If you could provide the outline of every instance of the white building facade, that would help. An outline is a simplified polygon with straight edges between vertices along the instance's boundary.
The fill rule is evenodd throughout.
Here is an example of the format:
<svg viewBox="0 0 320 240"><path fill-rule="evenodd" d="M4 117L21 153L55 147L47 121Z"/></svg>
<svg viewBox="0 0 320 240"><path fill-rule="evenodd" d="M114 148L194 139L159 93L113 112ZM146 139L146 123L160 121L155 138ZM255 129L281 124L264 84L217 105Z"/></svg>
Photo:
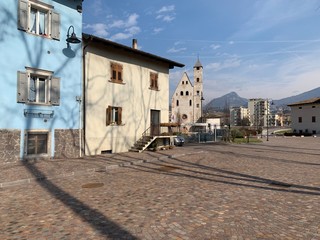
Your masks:
<svg viewBox="0 0 320 240"><path fill-rule="evenodd" d="M303 134L307 133L312 134L320 134L320 98L313 98L308 100L294 103L287 106L291 107L291 119L292 120L291 125L293 132Z"/></svg>
<svg viewBox="0 0 320 240"><path fill-rule="evenodd" d="M203 91L203 67L201 63L198 58L196 63L193 68L194 78L193 85L185 71L178 85L173 94L171 102L172 111L171 112L171 122L179 123L184 129L189 130L193 124L202 121L202 117Z"/></svg>

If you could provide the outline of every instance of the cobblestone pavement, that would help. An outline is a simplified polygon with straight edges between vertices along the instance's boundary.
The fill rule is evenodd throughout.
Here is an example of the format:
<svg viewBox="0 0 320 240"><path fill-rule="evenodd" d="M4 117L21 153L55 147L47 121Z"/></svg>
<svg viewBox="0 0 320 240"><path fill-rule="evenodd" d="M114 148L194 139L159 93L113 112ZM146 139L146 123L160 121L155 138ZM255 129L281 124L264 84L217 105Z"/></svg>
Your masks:
<svg viewBox="0 0 320 240"><path fill-rule="evenodd" d="M59 171L52 166L55 162L31 162L20 165L0 165L2 183L11 182L16 184L4 184L0 189L0 239L225 239L305 239L316 240L320 239L320 138L270 138L270 141L259 144L248 144L238 145L209 143L182 147L155 153L132 153L113 155L90 159L74 160L63 166L63 160L57 160ZM19 177L32 179L32 175L39 180L17 182ZM112 167L118 164L107 162L121 159L120 164L127 163L120 167ZM21 172L17 177L13 177L15 170ZM87 161L97 165L94 169ZM63 170L65 174L58 174Z"/></svg>

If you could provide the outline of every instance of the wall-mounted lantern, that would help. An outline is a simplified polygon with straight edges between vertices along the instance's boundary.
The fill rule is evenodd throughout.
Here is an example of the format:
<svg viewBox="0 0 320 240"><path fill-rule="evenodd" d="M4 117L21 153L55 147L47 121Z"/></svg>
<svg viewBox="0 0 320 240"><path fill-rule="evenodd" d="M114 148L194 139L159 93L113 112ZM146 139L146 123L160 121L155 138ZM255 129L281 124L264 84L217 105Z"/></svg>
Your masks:
<svg viewBox="0 0 320 240"><path fill-rule="evenodd" d="M81 43L81 40L78 38L77 37L74 31L74 27L71 25L68 29L67 36L67 40L66 38L67 43L77 44ZM71 28L72 28L72 32L70 36L70 32L69 34Z"/></svg>

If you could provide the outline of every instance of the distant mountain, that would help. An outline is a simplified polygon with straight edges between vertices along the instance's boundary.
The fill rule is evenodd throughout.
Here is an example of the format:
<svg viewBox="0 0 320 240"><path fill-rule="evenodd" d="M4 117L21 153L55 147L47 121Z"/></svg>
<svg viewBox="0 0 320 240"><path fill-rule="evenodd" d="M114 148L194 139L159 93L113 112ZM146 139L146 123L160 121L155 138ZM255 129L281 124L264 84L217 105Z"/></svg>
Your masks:
<svg viewBox="0 0 320 240"><path fill-rule="evenodd" d="M209 103L205 105L205 108L213 110L222 110L226 108L236 107L241 106L247 107L248 103L248 100L245 98L240 97L237 93L233 92L231 92L218 98L216 98L212 99Z"/></svg>
<svg viewBox="0 0 320 240"><path fill-rule="evenodd" d="M309 91L305 92L301 94L290 97L284 98L279 100L275 100L274 99L273 104L278 107L284 106L286 106L289 104L305 100L317 97L320 97L320 87Z"/></svg>
<svg viewBox="0 0 320 240"><path fill-rule="evenodd" d="M205 108L209 110L213 110L218 111L227 108L242 106L247 107L248 105L248 99L240 97L236 92L231 92L218 98L216 98L212 99L209 103L205 105ZM320 97L320 87L319 87L301 94L277 100L273 100L273 107L277 108L280 107L287 107L287 105L293 103L313 98L318 97Z"/></svg>

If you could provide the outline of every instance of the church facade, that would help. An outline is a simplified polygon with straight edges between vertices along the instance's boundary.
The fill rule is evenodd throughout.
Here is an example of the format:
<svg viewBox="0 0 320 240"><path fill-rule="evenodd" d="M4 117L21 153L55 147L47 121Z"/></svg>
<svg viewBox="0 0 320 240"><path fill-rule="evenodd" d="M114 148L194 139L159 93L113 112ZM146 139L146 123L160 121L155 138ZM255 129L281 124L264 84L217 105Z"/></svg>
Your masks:
<svg viewBox="0 0 320 240"><path fill-rule="evenodd" d="M171 102L171 122L178 123L187 131L192 127L194 123L198 123L201 122L202 116L203 89L203 67L199 59L198 59L193 68L193 76L194 78L192 83L188 76L186 72L184 72L182 77L179 82L173 94Z"/></svg>

